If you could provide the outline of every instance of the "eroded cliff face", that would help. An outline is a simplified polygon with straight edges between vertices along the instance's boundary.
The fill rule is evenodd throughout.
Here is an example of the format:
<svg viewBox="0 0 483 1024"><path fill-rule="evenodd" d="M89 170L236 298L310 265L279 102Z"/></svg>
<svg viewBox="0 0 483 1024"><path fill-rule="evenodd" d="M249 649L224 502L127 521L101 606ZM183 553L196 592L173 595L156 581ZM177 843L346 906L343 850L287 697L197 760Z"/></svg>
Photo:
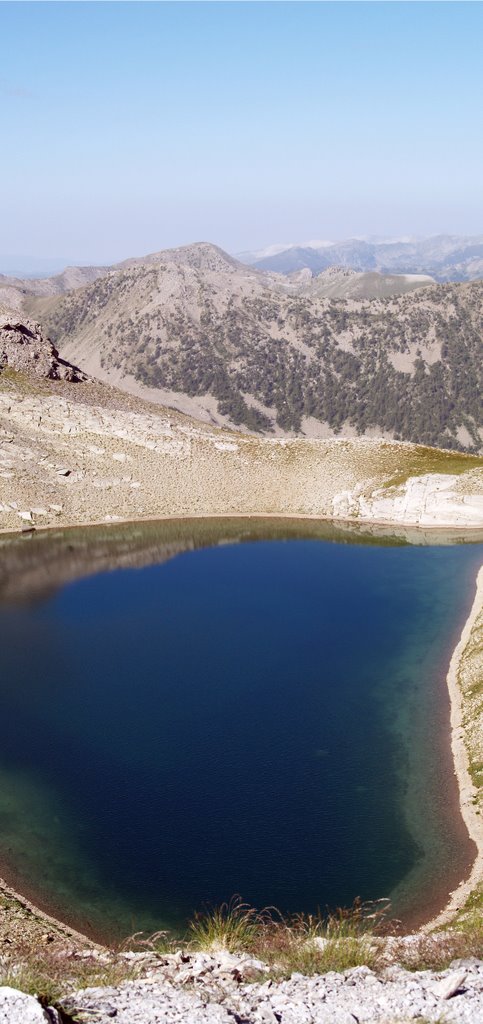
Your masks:
<svg viewBox="0 0 483 1024"><path fill-rule="evenodd" d="M86 380L86 375L76 367L61 357L49 338L45 336L39 323L20 315L15 311L4 309L0 313L0 373L6 368L23 372L36 377L58 380L62 379L75 383Z"/></svg>

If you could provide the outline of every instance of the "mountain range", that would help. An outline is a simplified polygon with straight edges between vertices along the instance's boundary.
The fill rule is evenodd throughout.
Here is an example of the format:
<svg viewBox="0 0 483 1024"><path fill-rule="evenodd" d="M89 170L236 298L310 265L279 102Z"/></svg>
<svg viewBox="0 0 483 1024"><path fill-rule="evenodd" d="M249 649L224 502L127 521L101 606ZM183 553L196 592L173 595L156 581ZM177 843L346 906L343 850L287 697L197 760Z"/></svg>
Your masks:
<svg viewBox="0 0 483 1024"><path fill-rule="evenodd" d="M359 435L400 439L477 453L483 446L481 317L483 282L438 284L425 281L330 268L314 279L307 269L287 276L246 266L210 243L200 243L125 261L114 268L83 268L43 282L0 282L0 296L10 294L26 314L41 321L62 357L97 377L130 392L220 426L234 426L275 436L346 437ZM83 280L82 287L66 287Z"/></svg>
<svg viewBox="0 0 483 1024"><path fill-rule="evenodd" d="M315 276L332 266L344 266L361 272L374 271L384 274L426 274L441 282L450 281L467 281L483 277L483 236L465 236L440 235L422 239L410 238L384 240L355 238L339 242L317 241L280 246L271 246L266 249L238 253L238 260L263 270L289 274L302 269L309 269Z"/></svg>

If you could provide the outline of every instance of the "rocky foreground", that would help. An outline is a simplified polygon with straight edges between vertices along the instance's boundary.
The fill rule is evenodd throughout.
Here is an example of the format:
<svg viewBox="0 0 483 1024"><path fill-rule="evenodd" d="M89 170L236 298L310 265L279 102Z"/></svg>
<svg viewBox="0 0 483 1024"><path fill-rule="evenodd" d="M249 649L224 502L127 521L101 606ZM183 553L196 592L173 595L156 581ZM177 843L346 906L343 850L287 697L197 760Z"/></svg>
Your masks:
<svg viewBox="0 0 483 1024"><path fill-rule="evenodd" d="M415 1020L468 1024L479 1024L483 1018L483 962L474 958L454 961L444 972L421 970L411 972L393 964L377 973L365 966L308 977L295 972L288 980L263 979L268 969L262 962L244 955L235 955L226 951L190 954L180 951L154 960L143 977L114 986L77 991L62 1001L58 1009L42 1007L36 999L8 986L0 988L0 1024L61 1024L68 1021L82 1021L86 1024L109 1024L114 1020L120 1024L239 1024L356 1024L361 1021L393 1024Z"/></svg>

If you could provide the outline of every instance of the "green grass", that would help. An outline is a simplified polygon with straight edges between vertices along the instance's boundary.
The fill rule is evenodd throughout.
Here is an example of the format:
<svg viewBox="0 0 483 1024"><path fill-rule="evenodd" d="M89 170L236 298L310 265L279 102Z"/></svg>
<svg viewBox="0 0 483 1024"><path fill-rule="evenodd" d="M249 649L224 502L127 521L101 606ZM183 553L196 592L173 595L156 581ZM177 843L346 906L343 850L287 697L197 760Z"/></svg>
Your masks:
<svg viewBox="0 0 483 1024"><path fill-rule="evenodd" d="M384 488L401 486L414 476L421 476L432 473L452 475L460 475L471 470L483 467L483 457L422 446L415 446L410 449L401 448L401 467L390 473L389 479L383 484Z"/></svg>
<svg viewBox="0 0 483 1024"><path fill-rule="evenodd" d="M479 789L483 786L483 761L470 761L469 766L469 773L476 788ZM477 798L473 798L473 803L479 802Z"/></svg>
<svg viewBox="0 0 483 1024"><path fill-rule="evenodd" d="M252 950L263 927L263 916L237 898L233 898L229 903L225 903L203 914L197 914L189 924L189 936L191 944L195 949L206 950L222 948L232 952L238 952Z"/></svg>
<svg viewBox="0 0 483 1024"><path fill-rule="evenodd" d="M358 900L349 908L326 914L284 916L272 908L258 913L238 899L194 918L189 927L188 950L214 951L223 948L233 952L246 952L268 965L272 979L285 978L296 972L306 975L321 974L331 971L341 972L354 967L364 965L376 970L385 963L383 936L394 933L394 925L387 916L386 903L365 904ZM462 914L448 931L427 935L422 933L410 946L397 940L390 954L393 960L409 970L445 970L454 959L474 956L483 959L483 885L477 893L473 893Z"/></svg>
<svg viewBox="0 0 483 1024"><path fill-rule="evenodd" d="M469 895L463 907L459 913L455 921L455 926L463 930L469 926L471 928L475 919L479 914L483 926L483 882L481 882Z"/></svg>
<svg viewBox="0 0 483 1024"><path fill-rule="evenodd" d="M378 933L385 919L386 902L368 905L356 900L351 908L324 915L311 915L299 914L286 917L273 908L258 912L237 898L203 914L199 914L190 922L188 934L188 948L192 950L215 951L222 948L232 952L246 952L270 966L272 977L288 977L294 972L309 974L323 973L331 970L338 971L361 965L375 966L379 955L378 949L371 941L371 937Z"/></svg>

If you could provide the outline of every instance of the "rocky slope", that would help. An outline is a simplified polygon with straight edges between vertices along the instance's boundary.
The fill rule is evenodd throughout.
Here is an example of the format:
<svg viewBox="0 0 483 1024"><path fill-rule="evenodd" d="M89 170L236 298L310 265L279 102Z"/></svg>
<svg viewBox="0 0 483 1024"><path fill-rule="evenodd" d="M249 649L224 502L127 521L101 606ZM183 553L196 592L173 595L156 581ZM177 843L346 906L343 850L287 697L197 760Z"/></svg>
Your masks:
<svg viewBox="0 0 483 1024"><path fill-rule="evenodd" d="M304 292L302 286L303 282L310 281L310 289L304 289L310 294L320 297L339 299L351 299L362 300L389 297L406 294L415 290L435 284L435 280L429 275L416 275L406 274L400 275L379 273L371 271L361 272L342 266L335 265L324 270L313 279L309 271L301 270L288 276L293 283L300 282L300 293Z"/></svg>
<svg viewBox="0 0 483 1024"><path fill-rule="evenodd" d="M218 425L241 426L255 432L316 437L379 436L477 452L483 449L482 391L483 387L481 320L483 283L429 286L403 295L369 299L358 298L359 283L349 271L333 270L313 280L305 271L288 279L243 267L216 247L201 245L159 254L142 261L132 261L124 268L62 297L25 299L25 306L41 318L63 355L105 380ZM330 298L342 285L351 299Z"/></svg>
<svg viewBox="0 0 483 1024"><path fill-rule="evenodd" d="M191 971L191 963L179 963L180 970L167 972L166 980L154 970L150 977L117 988L93 989L78 994L67 1007L96 1013L98 1024L108 1024L113 1015L120 1024L153 1024L157 1021L180 1022L232 1024L234 1020L248 1024L354 1024L365 1021L386 1024L418 1018L440 1022L443 1012L445 1021L477 1024L483 1011L483 964L477 961L455 962L451 969L441 974L429 971L410 973L396 966L389 968L382 977L363 966L338 974L334 972L311 977L295 974L287 981L250 983L244 980L264 965L254 962L251 972L244 970L243 958L220 952L219 957L198 955Z"/></svg>
<svg viewBox="0 0 483 1024"><path fill-rule="evenodd" d="M0 376L0 531L24 527L128 520L168 516L279 515L353 519L361 523L379 521L422 526L483 527L483 459L476 457L447 453L409 444L365 439L325 440L260 438L212 428L94 381L78 384L40 379L5 370Z"/></svg>

